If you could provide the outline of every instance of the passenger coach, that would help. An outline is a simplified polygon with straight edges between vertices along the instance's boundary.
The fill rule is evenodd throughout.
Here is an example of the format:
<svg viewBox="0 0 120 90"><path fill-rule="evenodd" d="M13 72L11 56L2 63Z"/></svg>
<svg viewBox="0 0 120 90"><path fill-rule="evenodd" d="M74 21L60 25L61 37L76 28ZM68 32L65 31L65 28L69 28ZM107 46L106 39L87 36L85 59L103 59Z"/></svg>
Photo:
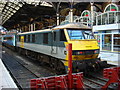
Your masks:
<svg viewBox="0 0 120 90"><path fill-rule="evenodd" d="M9 34L7 35L8 34L2 36L2 41L3 45L8 47L12 49L15 49L16 45L16 34Z"/></svg>

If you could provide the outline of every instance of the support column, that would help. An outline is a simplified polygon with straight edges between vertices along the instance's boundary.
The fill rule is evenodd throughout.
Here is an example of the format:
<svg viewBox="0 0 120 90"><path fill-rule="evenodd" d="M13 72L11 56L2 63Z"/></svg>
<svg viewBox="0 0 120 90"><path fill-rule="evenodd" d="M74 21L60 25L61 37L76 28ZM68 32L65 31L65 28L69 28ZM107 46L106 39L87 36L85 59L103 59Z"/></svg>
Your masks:
<svg viewBox="0 0 120 90"><path fill-rule="evenodd" d="M73 9L71 7L69 15L70 16L69 20L70 18L70 22L73 22Z"/></svg>
<svg viewBox="0 0 120 90"><path fill-rule="evenodd" d="M70 3L70 7L69 18L70 20L68 21L73 22L73 10L74 0L71 0Z"/></svg>
<svg viewBox="0 0 120 90"><path fill-rule="evenodd" d="M108 18L108 25L110 20L109 19L109 12L107 12Z"/></svg>
<svg viewBox="0 0 120 90"><path fill-rule="evenodd" d="M24 26L22 26L22 32L24 32Z"/></svg>
<svg viewBox="0 0 120 90"><path fill-rule="evenodd" d="M34 29L33 31L37 30L36 29L35 26L35 22L33 25Z"/></svg>
<svg viewBox="0 0 120 90"><path fill-rule="evenodd" d="M0 25L2 25L2 14L0 12Z"/></svg>
<svg viewBox="0 0 120 90"><path fill-rule="evenodd" d="M19 32L22 32L22 28L20 26L19 28Z"/></svg>
<svg viewBox="0 0 120 90"><path fill-rule="evenodd" d="M113 51L114 45L114 34L112 34L111 39L112 40L111 43L111 50L113 53L114 49Z"/></svg>
<svg viewBox="0 0 120 90"><path fill-rule="evenodd" d="M102 51L102 34L100 34L100 51Z"/></svg>
<svg viewBox="0 0 120 90"><path fill-rule="evenodd" d="M29 31L31 31L31 25L29 23Z"/></svg>
<svg viewBox="0 0 120 90"><path fill-rule="evenodd" d="M101 17L101 26L103 24L102 21L102 14Z"/></svg>
<svg viewBox="0 0 120 90"><path fill-rule="evenodd" d="M94 4L93 2L89 3L91 4L91 26L93 26L94 18L94 11L93 13L94 9L93 3Z"/></svg>
<svg viewBox="0 0 120 90"><path fill-rule="evenodd" d="M59 14L57 12L56 16L57 14L57 27L59 24Z"/></svg>
<svg viewBox="0 0 120 90"><path fill-rule="evenodd" d="M33 31L33 24L31 24L31 31Z"/></svg>
<svg viewBox="0 0 120 90"><path fill-rule="evenodd" d="M96 25L98 25L98 17L96 17Z"/></svg>

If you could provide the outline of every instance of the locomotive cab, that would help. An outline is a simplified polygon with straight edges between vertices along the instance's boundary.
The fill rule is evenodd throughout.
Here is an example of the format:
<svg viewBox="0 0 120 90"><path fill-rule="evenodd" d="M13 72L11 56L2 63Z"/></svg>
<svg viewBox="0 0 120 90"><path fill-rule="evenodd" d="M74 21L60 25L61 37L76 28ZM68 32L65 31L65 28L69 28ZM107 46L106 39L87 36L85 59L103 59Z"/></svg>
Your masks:
<svg viewBox="0 0 120 90"><path fill-rule="evenodd" d="M76 29L73 28L69 29L65 29L65 32L67 40L68 43L72 43L73 56L72 60L81 60L94 59L98 57L99 51L99 46L96 39L95 38L91 30L92 29ZM68 60L67 56L66 59L67 60Z"/></svg>
<svg viewBox="0 0 120 90"><path fill-rule="evenodd" d="M73 72L86 71L88 69L97 70L97 69L101 68L102 65L107 65L102 63L106 63L107 62L102 62L98 57L99 53L100 49L99 51L99 46L97 41L94 36L92 32L92 29L89 27L85 25L78 23L69 23L71 24L63 25L59 26L54 28L55 31L55 29L64 30L65 38L66 38L66 42L64 42L65 46L67 46L67 44L71 43L72 45L72 60L73 68ZM68 53L66 53L66 57L64 63L65 69L66 67L66 72L68 69ZM67 52L67 49L66 50Z"/></svg>

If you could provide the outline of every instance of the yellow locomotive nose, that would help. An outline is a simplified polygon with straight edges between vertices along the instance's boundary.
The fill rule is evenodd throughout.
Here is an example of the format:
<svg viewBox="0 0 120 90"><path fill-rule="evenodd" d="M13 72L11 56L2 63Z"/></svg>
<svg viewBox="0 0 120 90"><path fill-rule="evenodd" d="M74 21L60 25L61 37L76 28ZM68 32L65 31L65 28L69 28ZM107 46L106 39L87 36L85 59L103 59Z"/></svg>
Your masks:
<svg viewBox="0 0 120 90"><path fill-rule="evenodd" d="M75 41L73 40L68 42L68 43L72 43L72 52L73 52L72 56L72 60L81 60L94 59L98 57L99 51L99 46L96 40L80 40L76 41L75 39ZM68 53L66 56L66 60L68 60Z"/></svg>
<svg viewBox="0 0 120 90"><path fill-rule="evenodd" d="M99 46L96 40L80 40L78 41L69 41L69 43L72 43L72 50L92 50L99 49Z"/></svg>
<svg viewBox="0 0 120 90"><path fill-rule="evenodd" d="M86 65L90 66L95 64L95 65L97 64L92 62L96 62L99 54L99 46L96 40L95 39L93 40L82 40L74 41L74 40L67 42L72 44L72 59L73 61L72 62L74 71L79 70L84 70L86 67ZM63 64L66 66L68 66L68 53L66 56L66 62ZM87 65L86 62L89 62Z"/></svg>

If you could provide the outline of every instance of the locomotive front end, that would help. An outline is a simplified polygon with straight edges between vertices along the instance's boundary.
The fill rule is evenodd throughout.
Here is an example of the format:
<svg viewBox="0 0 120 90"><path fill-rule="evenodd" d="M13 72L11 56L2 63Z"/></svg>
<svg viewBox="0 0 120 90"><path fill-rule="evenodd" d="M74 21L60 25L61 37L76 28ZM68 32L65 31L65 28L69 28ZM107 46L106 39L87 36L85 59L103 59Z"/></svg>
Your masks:
<svg viewBox="0 0 120 90"><path fill-rule="evenodd" d="M80 23L68 23L70 24L61 25L54 28L53 30L60 30L62 32L63 30L63 32L60 38L65 38L64 41L64 45L65 45L64 49L59 52L62 52L63 53L62 57L63 57L61 60L64 65L66 71L68 71L68 57L67 48L67 44L71 43L72 45L72 60L73 68L73 72L78 72L82 71L84 72L88 71L87 72L92 70L97 71L99 69L104 68L102 67L107 66L107 63L105 61L101 61L98 57L100 50L97 40L96 40L92 31L91 27L89 27Z"/></svg>
<svg viewBox="0 0 120 90"><path fill-rule="evenodd" d="M99 52L100 52L98 43L93 34L91 29L82 28L80 29L69 28L64 30L65 32L65 36L66 34L67 42L65 43L71 43L72 45L72 60L73 68L73 72L86 71L86 70L88 71L89 69L93 70L97 70L101 68L102 67L104 67L101 65L107 65L103 63L107 63L105 62L100 61L99 57L98 59ZM68 53L66 56L66 61L65 66L68 66Z"/></svg>

